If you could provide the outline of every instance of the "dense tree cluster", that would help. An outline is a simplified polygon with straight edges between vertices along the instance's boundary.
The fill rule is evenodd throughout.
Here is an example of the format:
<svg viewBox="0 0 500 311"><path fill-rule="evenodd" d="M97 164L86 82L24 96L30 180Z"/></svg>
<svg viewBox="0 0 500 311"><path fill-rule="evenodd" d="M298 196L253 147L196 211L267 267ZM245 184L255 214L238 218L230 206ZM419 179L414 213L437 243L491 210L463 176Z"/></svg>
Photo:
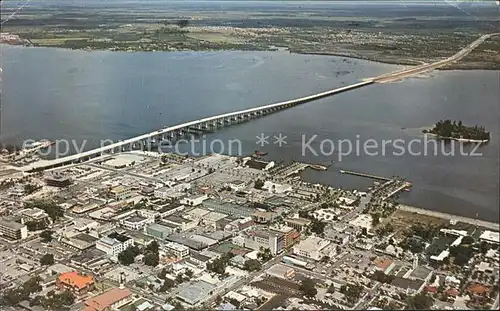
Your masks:
<svg viewBox="0 0 500 311"><path fill-rule="evenodd" d="M324 230L326 226L326 223L316 219L313 219L310 226L310 231L320 236L321 236L324 234Z"/></svg>
<svg viewBox="0 0 500 311"><path fill-rule="evenodd" d="M407 237L402 241L400 242L399 247L400 247L405 251L409 250L410 251L415 254L418 254L422 252L425 248L425 242L420 239L411 237Z"/></svg>
<svg viewBox="0 0 500 311"><path fill-rule="evenodd" d="M445 138L459 138L479 140L490 140L490 132L487 132L483 126L477 126L479 125L471 126L463 126L462 121L440 120L432 129L428 130L424 130L424 134L428 132Z"/></svg>
<svg viewBox="0 0 500 311"><path fill-rule="evenodd" d="M301 281L300 288L299 288L305 297L312 298L316 296L317 292L316 286L315 282L311 279L310 278L306 278Z"/></svg>
<svg viewBox="0 0 500 311"><path fill-rule="evenodd" d="M49 226L48 225L46 221L41 220L39 221L29 221L25 222L26 227L27 225L27 230L30 231L37 231L45 229Z"/></svg>
<svg viewBox="0 0 500 311"><path fill-rule="evenodd" d="M449 250L451 256L454 257L453 263L457 265L462 266L466 265L470 259L474 254L474 252L470 245L466 245L460 244L462 245L454 246L450 247Z"/></svg>
<svg viewBox="0 0 500 311"><path fill-rule="evenodd" d="M427 294L423 292L414 296L408 297L407 301L408 307L408 309L413 310L421 310L430 309L434 302L433 298L427 295Z"/></svg>
<svg viewBox="0 0 500 311"><path fill-rule="evenodd" d="M264 185L264 181L259 179L257 179L254 183L254 188L257 189L262 189Z"/></svg>
<svg viewBox="0 0 500 311"><path fill-rule="evenodd" d="M128 266L129 265L133 263L136 256L140 254L140 249L136 246L129 246L129 247L120 253L118 255L118 259L120 263L120 264Z"/></svg>
<svg viewBox="0 0 500 311"><path fill-rule="evenodd" d="M394 232L394 227L389 223L384 226L385 227L380 227L376 229L376 232L378 236L382 237L387 235L393 232Z"/></svg>
<svg viewBox="0 0 500 311"><path fill-rule="evenodd" d="M144 250L144 264L150 266L155 267L158 265L159 261L159 247L158 242L154 241L152 241L152 242L148 244L146 248Z"/></svg>
<svg viewBox="0 0 500 311"><path fill-rule="evenodd" d="M261 247L258 253L257 254L257 258L262 262L266 262L272 259L273 257L273 255L270 249L269 248L265 248L265 249Z"/></svg>
<svg viewBox="0 0 500 311"><path fill-rule="evenodd" d="M243 269L249 271L256 271L261 270L262 266L262 265L260 262L260 261L254 259L250 259L245 262Z"/></svg>
<svg viewBox="0 0 500 311"><path fill-rule="evenodd" d="M388 275L381 271L375 271L373 275L372 276L373 279L379 282L384 283L390 283L394 280L394 276L392 275Z"/></svg>
<svg viewBox="0 0 500 311"><path fill-rule="evenodd" d="M363 291L363 287L360 285L348 284L350 285L342 285L340 288L340 292L345 295L347 301L351 304L353 304L359 300Z"/></svg>
<svg viewBox="0 0 500 311"><path fill-rule="evenodd" d="M432 241L434 237L438 236L440 228L429 225L428 225L415 224L410 227L409 231L406 232L406 236L409 237L417 236L421 238L422 240L426 242L430 242Z"/></svg>
<svg viewBox="0 0 500 311"><path fill-rule="evenodd" d="M232 253L226 253L221 256L221 257L216 259L211 262L207 263L207 270L221 275L225 274L225 271L228 264L233 255Z"/></svg>
<svg viewBox="0 0 500 311"><path fill-rule="evenodd" d="M48 243L52 241L52 237L53 231L49 230L44 230L44 231L40 233L41 242L46 243Z"/></svg>
<svg viewBox="0 0 500 311"><path fill-rule="evenodd" d="M64 216L64 212L62 208L58 206L55 202L48 201L34 200L36 201L31 201L26 203L26 207L29 208L39 208L45 211L52 220L52 221L56 221L60 218Z"/></svg>
<svg viewBox="0 0 500 311"><path fill-rule="evenodd" d="M40 259L40 263L42 266L46 266L53 265L54 263L54 258L53 254L44 254Z"/></svg>
<svg viewBox="0 0 500 311"><path fill-rule="evenodd" d="M20 302L25 300L29 300L30 296L35 293L40 292L42 289L41 284L40 286L41 279L38 275L28 280L22 285L18 287L5 290L2 294L0 301L0 306L15 306Z"/></svg>

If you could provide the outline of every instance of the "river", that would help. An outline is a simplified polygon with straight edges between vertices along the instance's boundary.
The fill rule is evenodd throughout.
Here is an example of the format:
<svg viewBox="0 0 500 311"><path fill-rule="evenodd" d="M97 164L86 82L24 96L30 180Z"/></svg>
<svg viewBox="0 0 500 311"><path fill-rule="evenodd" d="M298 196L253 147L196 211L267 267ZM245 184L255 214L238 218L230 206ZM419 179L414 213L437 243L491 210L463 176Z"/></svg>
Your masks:
<svg viewBox="0 0 500 311"><path fill-rule="evenodd" d="M327 165L336 161L326 172L306 171L302 174L307 181L326 183L339 187L366 189L372 182L363 178L338 174L340 169L361 171L384 176L404 176L414 184L412 191L403 194L400 200L407 204L448 213L474 217L478 212L479 218L492 221L499 218L498 202L500 113L499 74L494 71L438 71L423 77L412 78L396 83L374 85L302 105L246 123L226 128L207 136L209 141L217 138L224 142L234 139L241 140L244 154L257 149L269 152L267 159L287 162L296 160ZM396 70L403 67L340 57L298 55L285 52L228 52L120 53L101 51L90 52L55 49L2 46L2 140L20 142L27 139L65 139L77 142L87 141L85 148L97 146L102 139L124 139L169 125L218 114L290 99L357 82L365 78ZM369 138L381 145L383 140L401 140L406 147L412 139L422 140L421 128L431 126L437 121L445 118L460 120L467 125L481 124L492 133L492 142L477 149L478 156L431 154L395 154L396 148L390 143L383 153L381 147L340 157L337 149L331 154L328 142L349 139L353 145L358 141L363 145ZM256 135L269 136L269 145L256 146ZM280 148L274 141L280 133L287 138ZM304 150L304 142L310 141L318 134ZM414 149L421 151L417 143Z"/></svg>

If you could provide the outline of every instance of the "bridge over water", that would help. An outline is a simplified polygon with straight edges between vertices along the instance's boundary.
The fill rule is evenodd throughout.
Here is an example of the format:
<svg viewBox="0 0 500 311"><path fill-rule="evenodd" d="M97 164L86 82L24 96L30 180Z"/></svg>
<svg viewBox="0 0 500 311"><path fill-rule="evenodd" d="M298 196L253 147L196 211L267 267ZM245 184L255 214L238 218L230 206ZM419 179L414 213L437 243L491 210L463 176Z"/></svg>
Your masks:
<svg viewBox="0 0 500 311"><path fill-rule="evenodd" d="M366 79L365 81L307 96L291 100L219 115L192 121L177 125L163 128L156 131L144 134L125 140L116 142L91 150L51 160L42 160L21 168L22 170L30 172L54 168L89 160L99 157L108 153L121 152L125 148L136 145L143 146L150 144L153 140L158 141L169 138L182 136L193 131L207 131L242 122L267 115L284 109L344 92L367 86L376 83L383 83L398 80L410 76L427 72L457 61L464 57L468 54L475 48L487 39L498 34L496 33L482 36L452 56L437 62L430 64L426 64L372 78Z"/></svg>

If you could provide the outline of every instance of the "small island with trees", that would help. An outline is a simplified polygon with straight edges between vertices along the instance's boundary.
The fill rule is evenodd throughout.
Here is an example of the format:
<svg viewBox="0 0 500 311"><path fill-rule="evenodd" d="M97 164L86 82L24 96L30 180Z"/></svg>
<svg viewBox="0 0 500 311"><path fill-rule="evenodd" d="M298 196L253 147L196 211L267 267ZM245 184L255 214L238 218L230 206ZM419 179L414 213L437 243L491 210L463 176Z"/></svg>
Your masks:
<svg viewBox="0 0 500 311"><path fill-rule="evenodd" d="M489 142L490 138L490 132L485 130L484 126L466 126L462 124L462 121L452 121L448 119L438 121L432 129L424 129L423 132L425 134L431 134L435 135L439 138L443 139L454 140L465 142Z"/></svg>

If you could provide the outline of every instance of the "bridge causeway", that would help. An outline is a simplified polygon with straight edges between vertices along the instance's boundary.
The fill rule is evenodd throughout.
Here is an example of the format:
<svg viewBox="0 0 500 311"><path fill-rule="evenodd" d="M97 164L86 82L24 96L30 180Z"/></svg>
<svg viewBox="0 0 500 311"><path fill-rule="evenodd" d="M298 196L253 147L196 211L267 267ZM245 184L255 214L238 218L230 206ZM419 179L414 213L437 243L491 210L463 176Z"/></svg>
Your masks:
<svg viewBox="0 0 500 311"><path fill-rule="evenodd" d="M60 167L90 160L101 156L107 153L121 152L128 148L150 145L157 142L167 139L177 138L195 132L199 133L210 132L222 127L247 121L256 118L262 117L279 111L312 101L366 86L375 83L370 79L365 81L334 89L319 93L291 100L238 111L214 116L192 121L177 125L161 129L125 140L117 142L91 150L72 155L50 160L42 160L22 168L24 171L33 172Z"/></svg>
<svg viewBox="0 0 500 311"><path fill-rule="evenodd" d="M475 48L483 42L493 36L499 35L499 33L492 33L483 35L473 42L468 45L452 56L431 64L426 64L372 78L368 78L361 82L311 95L291 100L214 116L184 123L141 135L122 141L117 142L91 150L72 155L50 160L42 160L21 168L23 171L32 172L59 167L93 159L108 153L117 151L121 152L127 147L150 145L154 141L160 141L169 138L179 137L194 131L201 133L212 131L225 126L246 121L273 113L284 109L344 92L367 86L374 83L383 83L397 80L436 69L457 61L469 54Z"/></svg>

